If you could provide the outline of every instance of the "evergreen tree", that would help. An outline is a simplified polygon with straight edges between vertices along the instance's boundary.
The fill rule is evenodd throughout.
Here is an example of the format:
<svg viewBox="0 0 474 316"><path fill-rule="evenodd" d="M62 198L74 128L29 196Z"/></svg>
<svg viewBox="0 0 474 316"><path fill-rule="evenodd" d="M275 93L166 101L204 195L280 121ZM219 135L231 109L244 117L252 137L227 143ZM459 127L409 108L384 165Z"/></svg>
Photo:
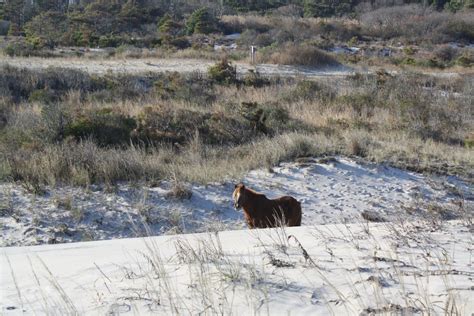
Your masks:
<svg viewBox="0 0 474 316"><path fill-rule="evenodd" d="M160 20L158 24L158 31L163 40L169 40L177 36L181 32L182 28L182 26L172 18L169 14L165 14Z"/></svg>
<svg viewBox="0 0 474 316"><path fill-rule="evenodd" d="M215 31L217 22L216 18L209 12L207 8L201 8L195 11L194 11L187 21L186 26L186 34L191 35L195 33L208 34Z"/></svg>
<svg viewBox="0 0 474 316"><path fill-rule="evenodd" d="M122 7L118 15L119 22L124 29L131 28L139 28L143 24L154 22L154 17L150 14L145 5L136 0L128 0Z"/></svg>
<svg viewBox="0 0 474 316"><path fill-rule="evenodd" d="M329 17L334 15L339 16L350 13L357 1L353 0L304 0L303 4L304 12L305 17Z"/></svg>
<svg viewBox="0 0 474 316"><path fill-rule="evenodd" d="M334 14L334 10L331 5L330 0L305 0L304 3L304 16L307 17L328 17Z"/></svg>
<svg viewBox="0 0 474 316"><path fill-rule="evenodd" d="M37 46L46 46L53 49L60 41L68 29L68 24L67 17L62 13L54 11L48 11L38 15L25 25L25 31L28 40Z"/></svg>

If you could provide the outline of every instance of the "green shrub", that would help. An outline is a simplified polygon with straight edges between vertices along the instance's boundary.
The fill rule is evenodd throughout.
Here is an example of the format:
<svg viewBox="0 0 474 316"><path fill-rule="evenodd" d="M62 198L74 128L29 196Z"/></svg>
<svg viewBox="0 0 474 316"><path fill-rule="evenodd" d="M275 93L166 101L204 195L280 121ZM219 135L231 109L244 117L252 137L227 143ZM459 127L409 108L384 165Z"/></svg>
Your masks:
<svg viewBox="0 0 474 316"><path fill-rule="evenodd" d="M467 137L464 141L464 146L467 148L474 148L474 134L471 134L471 135Z"/></svg>
<svg viewBox="0 0 474 316"><path fill-rule="evenodd" d="M411 65L413 66L417 64L415 59L411 57L407 57L401 60L401 64L407 65Z"/></svg>
<svg viewBox="0 0 474 316"><path fill-rule="evenodd" d="M434 57L443 62L448 63L452 62L458 55L458 49L455 48L448 45L444 45L435 49L433 53Z"/></svg>
<svg viewBox="0 0 474 316"><path fill-rule="evenodd" d="M254 131L266 134L272 134L277 131L281 131L290 126L291 121L287 110L277 105L272 103L264 105L261 105L255 102L242 102L239 108L240 115L248 121L252 127Z"/></svg>
<svg viewBox="0 0 474 316"><path fill-rule="evenodd" d="M304 81L298 81L295 88L287 94L283 99L288 102L292 102L295 100L313 100L318 99L326 101L333 99L335 96L335 91L330 87L314 81L302 80Z"/></svg>
<svg viewBox="0 0 474 316"><path fill-rule="evenodd" d="M22 41L17 41L7 45L3 50L4 54L5 54L11 57L17 56L21 56L25 57L30 56L35 54L35 47L30 43Z"/></svg>
<svg viewBox="0 0 474 316"><path fill-rule="evenodd" d="M265 119L265 123L266 127L274 132L281 130L285 130L289 124L291 120L289 114L287 110L275 104L268 104L263 107L263 114Z"/></svg>
<svg viewBox="0 0 474 316"><path fill-rule="evenodd" d="M252 127L256 132L267 133L268 131L266 124L265 125L266 117L264 111L258 103L254 102L242 102L240 106L239 111L243 118L249 121Z"/></svg>
<svg viewBox="0 0 474 316"><path fill-rule="evenodd" d="M50 90L44 89L40 89L32 91L28 99L29 102L36 102L40 103L47 104L54 102L56 99L55 95Z"/></svg>
<svg viewBox="0 0 474 316"><path fill-rule="evenodd" d="M78 117L73 119L65 128L65 136L71 136L78 140L92 138L101 146L116 145L129 143L131 138L131 133L136 126L136 121L132 118L118 113L114 113L110 108L104 108L106 109L97 110L83 114Z"/></svg>
<svg viewBox="0 0 474 316"><path fill-rule="evenodd" d="M9 26L9 27L8 31L7 36L20 36L22 32L21 33L21 28L19 24L17 23L12 21Z"/></svg>
<svg viewBox="0 0 474 316"><path fill-rule="evenodd" d="M99 47L103 48L110 47L116 47L122 44L122 40L120 37L111 35L109 36L100 36L98 42Z"/></svg>
<svg viewBox="0 0 474 316"><path fill-rule="evenodd" d="M194 76L189 76L185 77L177 72L166 74L161 78L153 82L153 92L159 97L164 100L171 99L183 100L190 103L201 105L208 105L215 99L215 95L213 93L212 84L207 80L203 79L200 75Z"/></svg>
<svg viewBox="0 0 474 316"><path fill-rule="evenodd" d="M224 59L219 62L208 69L208 74L210 79L215 82L221 84L232 84L237 82L237 76L236 67L232 66L232 64L225 59Z"/></svg>
<svg viewBox="0 0 474 316"><path fill-rule="evenodd" d="M376 106L374 96L367 94L351 94L349 95L345 95L340 97L335 101L338 103L342 103L343 105L351 107L354 112L359 116L364 115L369 117L373 115L373 110Z"/></svg>
<svg viewBox="0 0 474 316"><path fill-rule="evenodd" d="M5 98L0 98L0 131L6 126L8 119L9 116L13 108L12 103L9 99L4 97Z"/></svg>
<svg viewBox="0 0 474 316"><path fill-rule="evenodd" d="M358 36L353 36L348 42L347 44L350 46L354 46L358 44L359 39Z"/></svg>
<svg viewBox="0 0 474 316"><path fill-rule="evenodd" d="M466 67L470 67L474 66L474 55L472 52L468 51L465 52L455 60L455 64L459 66Z"/></svg>
<svg viewBox="0 0 474 316"><path fill-rule="evenodd" d="M250 86L258 88L262 87L266 85L270 84L270 80L266 78L261 76L258 72L253 70L249 70L245 75L243 79L243 84L246 86Z"/></svg>
<svg viewBox="0 0 474 316"><path fill-rule="evenodd" d="M169 40L167 43L172 46L178 49L185 49L191 47L191 43L189 41L186 37L177 37Z"/></svg>
<svg viewBox="0 0 474 316"><path fill-rule="evenodd" d="M410 56L414 55L417 51L417 49L409 46L403 48L403 52L407 55Z"/></svg>
<svg viewBox="0 0 474 316"><path fill-rule="evenodd" d="M203 142L209 144L237 144L252 140L254 133L248 122L237 120L220 112L210 113L202 113L194 111L181 109L176 109L172 110L166 107L152 108L147 106L138 117L138 126L133 136L135 140L141 143L150 144L170 143L173 144L184 144L191 141L198 132Z"/></svg>

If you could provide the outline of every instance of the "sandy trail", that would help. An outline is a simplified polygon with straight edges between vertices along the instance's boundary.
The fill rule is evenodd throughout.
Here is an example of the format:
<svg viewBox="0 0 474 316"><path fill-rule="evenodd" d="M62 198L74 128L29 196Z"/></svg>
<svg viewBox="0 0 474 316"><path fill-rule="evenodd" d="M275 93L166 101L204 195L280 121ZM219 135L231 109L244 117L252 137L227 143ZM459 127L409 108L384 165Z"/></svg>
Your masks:
<svg viewBox="0 0 474 316"><path fill-rule="evenodd" d="M44 69L50 67L59 67L70 68L79 70L94 74L117 73L126 73L135 74L168 72L166 71L185 73L200 72L205 73L209 67L216 62L211 60L189 59L159 59L155 58L137 59L100 59L60 58L34 58L6 58L0 59L0 65L7 65L32 69ZM275 76L277 75L285 77L301 76L308 77L343 76L352 74L353 70L347 67L343 67L328 69L316 69L305 67L301 67L281 65L261 64L256 66L240 62L235 63L239 75L245 74L251 69L256 70L260 73L267 76Z"/></svg>
<svg viewBox="0 0 474 316"><path fill-rule="evenodd" d="M45 69L49 67L58 67L76 69L92 74L138 74L172 72L187 73L191 73L195 72L206 73L208 68L217 62L213 60L198 59L156 58L128 59L97 59L75 58L59 58L19 57L10 58L8 57L0 57L0 67L6 65L17 67L32 69ZM241 76L245 74L250 70L257 71L262 75L272 77L272 76L289 77L303 77L309 79L313 79L331 77L343 77L355 74L368 74L375 73L380 67L367 68L342 66L326 68L316 68L301 66L266 64L251 65L244 62L233 62L237 69L237 74ZM436 77L445 78L449 78L461 76L473 76L474 72L469 70L455 71L442 71L422 70L418 69L417 72ZM405 71L386 68L386 72L395 75Z"/></svg>

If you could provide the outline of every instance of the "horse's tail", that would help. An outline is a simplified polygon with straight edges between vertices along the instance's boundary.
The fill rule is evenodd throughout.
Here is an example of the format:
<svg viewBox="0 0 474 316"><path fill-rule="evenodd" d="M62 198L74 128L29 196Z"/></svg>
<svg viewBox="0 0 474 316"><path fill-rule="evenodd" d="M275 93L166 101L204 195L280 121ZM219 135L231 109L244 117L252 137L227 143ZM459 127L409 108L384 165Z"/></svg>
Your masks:
<svg viewBox="0 0 474 316"><path fill-rule="evenodd" d="M294 213L292 217L293 217L293 222L291 226L301 226L302 216L302 212L301 203L297 200L294 198L293 197L294 203L294 210L293 208Z"/></svg>
<svg viewBox="0 0 474 316"><path fill-rule="evenodd" d="M296 222L296 224L297 226L301 226L302 218L302 209L301 204L298 200L297 202L296 200L297 204L298 218Z"/></svg>

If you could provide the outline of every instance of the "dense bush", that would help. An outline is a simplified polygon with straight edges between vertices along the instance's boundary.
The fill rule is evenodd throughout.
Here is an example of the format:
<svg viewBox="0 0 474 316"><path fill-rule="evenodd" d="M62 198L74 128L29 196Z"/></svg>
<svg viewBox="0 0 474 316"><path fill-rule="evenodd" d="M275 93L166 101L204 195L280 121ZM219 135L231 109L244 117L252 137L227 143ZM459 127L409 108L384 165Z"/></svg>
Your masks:
<svg viewBox="0 0 474 316"><path fill-rule="evenodd" d="M319 82L305 80L297 82L294 88L283 96L283 99L288 102L301 101L315 101L313 100L329 101L333 99L336 95L336 93L332 87L324 85Z"/></svg>
<svg viewBox="0 0 474 316"><path fill-rule="evenodd" d="M237 75L236 68L229 62L225 58L219 62L208 69L208 75L210 79L217 83L222 84L231 84L237 82Z"/></svg>
<svg viewBox="0 0 474 316"><path fill-rule="evenodd" d="M466 51L460 55L455 61L455 64L461 66L466 67L470 67L474 66L474 53L471 51Z"/></svg>
<svg viewBox="0 0 474 316"><path fill-rule="evenodd" d="M192 75L186 77L176 72L172 73L166 74L154 82L153 90L154 94L164 100L174 99L196 104L201 105L209 105L215 98L212 85L210 81L205 79L199 74Z"/></svg>
<svg viewBox="0 0 474 316"><path fill-rule="evenodd" d="M204 142L210 144L237 144L252 140L253 132L249 124L244 121L239 121L235 119L218 112L212 113L203 113L181 109L172 109L164 107L154 108L146 107L138 117L138 126L134 134L135 139L146 144L157 144L162 143L183 144L191 141L197 133Z"/></svg>
<svg viewBox="0 0 474 316"><path fill-rule="evenodd" d="M28 99L29 102L37 102L45 104L49 104L52 103L57 100L57 98L51 90L45 89L40 89L32 91Z"/></svg>
<svg viewBox="0 0 474 316"><path fill-rule="evenodd" d="M23 41L17 41L7 44L3 49L3 53L6 55L11 57L20 56L24 57L33 56L36 54L35 48L33 44Z"/></svg>
<svg viewBox="0 0 474 316"><path fill-rule="evenodd" d="M316 47L311 45L297 45L289 43L282 48L279 48L274 51L272 50L268 53L264 52L258 55L262 61L278 64L287 65L297 65L315 67L320 67L335 66L339 64L332 56Z"/></svg>
<svg viewBox="0 0 474 316"><path fill-rule="evenodd" d="M474 37L474 21L471 14L458 13L454 14L447 12L438 12L420 5L413 4L409 5L381 8L374 11L363 14L360 19L362 24L362 31L368 35L380 37L384 39L397 38L403 38L411 42L430 42L439 43L456 40L471 42Z"/></svg>
<svg viewBox="0 0 474 316"><path fill-rule="evenodd" d="M287 110L273 103L262 105L255 102L241 102L239 109L239 114L248 121L253 130L256 132L270 135L280 131L280 132L285 130L292 126L294 122L290 118Z"/></svg>
<svg viewBox="0 0 474 316"><path fill-rule="evenodd" d="M131 137L131 133L136 127L135 119L119 113L114 112L113 109L105 108L103 109L91 111L81 114L77 117L73 118L71 122L65 127L64 136L66 137L70 136L75 138L76 140L93 139L101 146L118 145L130 143Z"/></svg>
<svg viewBox="0 0 474 316"><path fill-rule="evenodd" d="M102 35L104 36L100 36L98 42L99 47L103 48L110 47L117 47L123 44L123 40L121 37L110 35L111 36L106 36Z"/></svg>
<svg viewBox="0 0 474 316"><path fill-rule="evenodd" d="M459 53L458 49L448 45L445 45L435 49L433 53L435 57L444 62L449 63L453 61L458 55Z"/></svg>
<svg viewBox="0 0 474 316"><path fill-rule="evenodd" d="M251 86L257 88L259 88L270 84L270 80L267 78L260 75L258 71L249 70L245 75L242 80L242 81L245 86Z"/></svg>

